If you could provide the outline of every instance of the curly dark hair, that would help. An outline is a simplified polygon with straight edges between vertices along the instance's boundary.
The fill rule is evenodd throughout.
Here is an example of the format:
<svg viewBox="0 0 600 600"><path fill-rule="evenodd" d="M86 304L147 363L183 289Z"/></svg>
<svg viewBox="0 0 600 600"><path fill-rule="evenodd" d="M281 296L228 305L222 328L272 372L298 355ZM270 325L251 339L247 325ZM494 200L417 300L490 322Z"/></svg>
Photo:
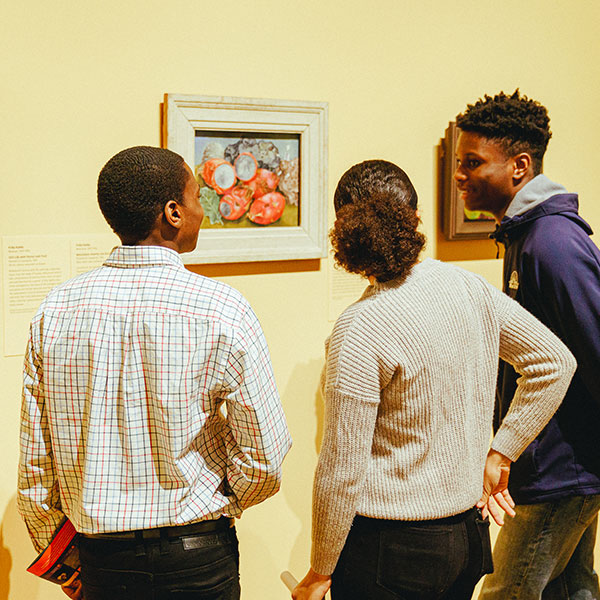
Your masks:
<svg viewBox="0 0 600 600"><path fill-rule="evenodd" d="M464 131L473 132L495 141L499 144L507 156L511 157L522 152L526 152L531 156L535 175L541 173L542 169L543 158L551 135L549 124L550 120L546 108L538 102L523 95L517 90L510 96L501 92L493 97L487 95L472 105L468 105L466 110L456 118L457 127Z"/></svg>
<svg viewBox="0 0 600 600"><path fill-rule="evenodd" d="M336 262L346 270L369 277L374 276L377 281L382 282L397 278L401 280L405 278L414 264L425 244L425 236L416 230L420 220L416 213L417 203L417 194L410 180L404 171L394 164L383 160L368 160L352 167L341 177L333 197L337 220L329 233Z"/></svg>
<svg viewBox="0 0 600 600"><path fill-rule="evenodd" d="M159 215L168 201L173 200L181 203L189 174L186 170L184 159L179 155L167 149L145 146L138 146L123 150L110 159L102 169L98 177L97 194L100 208L106 220L113 230L121 239L130 242L140 241L149 235Z"/></svg>

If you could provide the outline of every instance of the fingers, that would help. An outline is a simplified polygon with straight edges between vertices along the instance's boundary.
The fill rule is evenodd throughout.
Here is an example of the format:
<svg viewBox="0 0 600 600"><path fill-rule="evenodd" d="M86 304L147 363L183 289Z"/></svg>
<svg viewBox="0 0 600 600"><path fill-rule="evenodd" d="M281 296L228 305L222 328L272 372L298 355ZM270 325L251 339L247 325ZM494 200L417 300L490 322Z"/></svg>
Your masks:
<svg viewBox="0 0 600 600"><path fill-rule="evenodd" d="M78 575L77 578L68 585L61 586L63 591L67 596L73 600L83 600L83 589L81 581Z"/></svg>
<svg viewBox="0 0 600 600"><path fill-rule="evenodd" d="M331 585L331 577L318 574L311 568L304 578L292 591L292 600L322 600L325 596Z"/></svg>
<svg viewBox="0 0 600 600"><path fill-rule="evenodd" d="M517 505L516 504L512 498L508 489L502 490L502 494L509 505L513 508Z"/></svg>
<svg viewBox="0 0 600 600"><path fill-rule="evenodd" d="M496 502L505 513L512 517L516 515L514 508L515 505L507 489L502 492L494 495L494 498Z"/></svg>
<svg viewBox="0 0 600 600"><path fill-rule="evenodd" d="M83 591L80 582L78 585L66 586L61 586L62 591L72 600L83 600Z"/></svg>
<svg viewBox="0 0 600 600"><path fill-rule="evenodd" d="M485 519L489 516L489 511L486 504L482 507L480 507L481 509L482 518Z"/></svg>
<svg viewBox="0 0 600 600"><path fill-rule="evenodd" d="M493 495L493 501L491 498L487 505L490 506L490 512L498 525L502 526L504 522L504 513L510 511L514 512L510 506L505 501L501 494ZM492 504L493 502L494 510L491 509Z"/></svg>
<svg viewBox="0 0 600 600"><path fill-rule="evenodd" d="M504 513L500 510L492 496L488 501L487 507L490 515L495 522L501 527L504 523L504 519L503 517Z"/></svg>
<svg viewBox="0 0 600 600"><path fill-rule="evenodd" d="M486 505L482 510L482 514L484 518L489 515L500 527L504 524L504 516L506 514L513 518L516 514L514 509L515 503L506 489L489 497Z"/></svg>

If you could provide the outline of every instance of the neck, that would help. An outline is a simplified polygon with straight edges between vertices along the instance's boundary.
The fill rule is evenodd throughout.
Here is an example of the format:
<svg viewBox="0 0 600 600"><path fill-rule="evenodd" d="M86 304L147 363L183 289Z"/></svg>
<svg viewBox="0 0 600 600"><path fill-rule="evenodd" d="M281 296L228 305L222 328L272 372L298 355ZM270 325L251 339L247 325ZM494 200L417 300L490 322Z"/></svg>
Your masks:
<svg viewBox="0 0 600 600"><path fill-rule="evenodd" d="M496 211L490 214L494 215L493 216L495 221L496 221L499 225L502 220L508 208L508 207L512 201L512 198L504 207L501 211Z"/></svg>
<svg viewBox="0 0 600 600"><path fill-rule="evenodd" d="M157 227L146 237L140 240L129 239L124 237L120 238L123 245L136 246L161 246L175 251L181 253L184 251L180 246L177 235L170 237L163 235L163 231Z"/></svg>
<svg viewBox="0 0 600 600"><path fill-rule="evenodd" d="M181 251L178 244L173 241L156 239L151 236L149 237L134 243L127 244L127 245L140 246L159 246L167 248L175 251L181 254Z"/></svg>
<svg viewBox="0 0 600 600"><path fill-rule="evenodd" d="M527 185L536 175L531 174L524 177L519 182L519 183L512 188L512 196L509 197L500 209L491 212L491 213L498 224L500 224L510 205L519 191Z"/></svg>

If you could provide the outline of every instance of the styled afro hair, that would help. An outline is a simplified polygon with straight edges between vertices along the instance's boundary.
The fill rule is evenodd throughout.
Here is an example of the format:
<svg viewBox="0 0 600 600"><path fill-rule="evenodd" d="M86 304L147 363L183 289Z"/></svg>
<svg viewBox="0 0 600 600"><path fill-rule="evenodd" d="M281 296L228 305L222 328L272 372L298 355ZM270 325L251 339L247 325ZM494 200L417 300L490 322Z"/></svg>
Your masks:
<svg viewBox="0 0 600 600"><path fill-rule="evenodd" d="M522 152L526 152L532 157L534 174L539 174L542 170L543 159L551 134L547 109L538 102L520 94L518 89L510 96L501 92L493 97L486 95L474 104L468 105L466 110L456 118L456 123L459 129L481 135L498 143L507 156L511 157Z"/></svg>
<svg viewBox="0 0 600 600"><path fill-rule="evenodd" d="M373 276L379 283L395 279L403 280L409 273L425 244L425 236L416 230L419 220L416 212L417 204L417 194L406 173L394 164L383 160L369 160L353 166L342 176L335 191L334 202L337 218L330 235L335 261L348 272L357 273L367 277Z"/></svg>

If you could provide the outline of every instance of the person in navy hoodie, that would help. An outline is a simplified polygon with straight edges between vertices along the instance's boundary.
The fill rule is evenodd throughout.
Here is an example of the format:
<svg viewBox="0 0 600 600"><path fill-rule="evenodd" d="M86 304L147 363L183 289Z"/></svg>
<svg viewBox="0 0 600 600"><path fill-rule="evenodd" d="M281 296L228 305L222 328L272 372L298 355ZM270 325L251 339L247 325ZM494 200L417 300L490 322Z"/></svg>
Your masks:
<svg viewBox="0 0 600 600"><path fill-rule="evenodd" d="M592 566L600 499L600 454L597 442L600 428L600 251L590 239L591 227L578 215L578 197L542 174L543 157L551 135L546 107L516 91L511 95L484 96L455 119L459 130L455 179L467 209L492 213L498 224L492 237L505 246L503 289L563 339L576 358L579 365L562 405L547 426L511 468L508 489L516 504L516 517L507 519L494 547L495 572L485 578L480 600L573 599L590 600L600 598L598 578ZM511 366L502 362L499 373L495 423L501 423L516 388L517 375Z"/></svg>

